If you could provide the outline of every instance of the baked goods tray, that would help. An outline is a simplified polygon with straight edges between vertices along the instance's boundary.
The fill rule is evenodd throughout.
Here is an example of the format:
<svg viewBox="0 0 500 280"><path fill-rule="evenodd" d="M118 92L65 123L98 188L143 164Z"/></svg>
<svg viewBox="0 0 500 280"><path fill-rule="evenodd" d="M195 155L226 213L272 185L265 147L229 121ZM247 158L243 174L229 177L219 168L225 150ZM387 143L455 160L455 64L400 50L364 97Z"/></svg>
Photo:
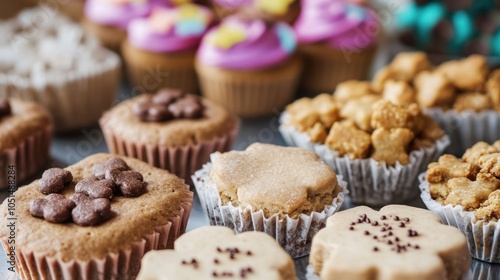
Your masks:
<svg viewBox="0 0 500 280"><path fill-rule="evenodd" d="M52 160L47 167L65 167L74 163L92 154L106 152L108 152L102 133L98 127L93 127L80 130L68 135L56 135L52 143L51 156ZM254 120L243 120L241 130L234 146L235 150L243 150L249 145L255 142L273 143L279 145L285 145L283 140L278 131L278 114L271 117ZM500 279L500 264L494 265L475 260L473 260L467 279ZM208 221L205 217L197 197L195 197L190 219L188 225L188 231L201 226L208 225ZM18 279L15 274L7 270L9 266L4 250L0 248L0 280L9 279ZM299 279L306 279L305 275L308 262L308 257L303 257L295 260L296 268ZM419 199L407 204L418 207L425 208L424 204ZM7 196L7 191L0 191L0 198L2 202ZM353 206L347 200L342 209L348 208ZM33 179L40 177L40 174ZM19 185L24 184L20 181Z"/></svg>

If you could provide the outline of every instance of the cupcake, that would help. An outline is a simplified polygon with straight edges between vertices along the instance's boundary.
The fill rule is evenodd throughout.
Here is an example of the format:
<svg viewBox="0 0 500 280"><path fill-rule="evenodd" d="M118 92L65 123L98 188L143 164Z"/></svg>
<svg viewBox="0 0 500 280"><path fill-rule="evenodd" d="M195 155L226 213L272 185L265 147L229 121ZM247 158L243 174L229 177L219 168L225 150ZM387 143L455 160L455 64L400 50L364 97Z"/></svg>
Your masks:
<svg viewBox="0 0 500 280"><path fill-rule="evenodd" d="M369 82L348 81L338 85L334 95L322 94L312 98L299 99L287 107L280 119L280 131L285 141L290 145L313 150L329 165L348 182L351 201L357 204L383 205L406 202L418 198L418 175L426 169L427 164L437 159L449 143L449 139L435 121L427 115L423 114L418 105L408 97L405 87L397 87L384 95L375 92Z"/></svg>
<svg viewBox="0 0 500 280"><path fill-rule="evenodd" d="M269 236L260 232L248 232L237 235L230 228L209 226L196 229L185 234L175 241L175 250L152 251L146 254L142 262L142 267L137 280L181 279L206 279L231 277L237 277L245 279L288 280L297 280L293 259Z"/></svg>
<svg viewBox="0 0 500 280"><path fill-rule="evenodd" d="M241 5L238 11L242 16L247 18L254 19L258 18L264 20L268 22L276 22L278 21L285 22L289 24L293 24L298 17L301 11L300 6L300 0L279 0L275 1L259 0L248 0L246 5Z"/></svg>
<svg viewBox="0 0 500 280"><path fill-rule="evenodd" d="M263 20L257 19L251 20L235 16L226 19L218 26L209 31L202 41L197 54L196 67L203 95L227 108L231 111L243 117L253 117L269 115L275 110L283 107L293 98L301 70L301 61L294 53L296 45L295 37L291 28L284 23L276 23L266 24Z"/></svg>
<svg viewBox="0 0 500 280"><path fill-rule="evenodd" d="M304 57L304 68L308 70L302 74L300 86L307 94L317 94L321 92L332 92L340 82L352 79L366 79L376 50L377 37L380 31L380 24L374 11L362 6L341 1L319 0L303 0L302 5L302 11L294 26L299 44L299 53Z"/></svg>
<svg viewBox="0 0 500 280"><path fill-rule="evenodd" d="M362 206L337 213L328 219L326 227L319 232L314 238L309 262L308 275L307 279L357 279L361 280L376 279L444 279L455 280L466 279L467 274L471 261L467 251L467 243L462 233L455 228L441 224L439 218L430 211L401 205L389 205L378 211Z"/></svg>
<svg viewBox="0 0 500 280"><path fill-rule="evenodd" d="M30 101L34 101L44 106L52 115L57 132L65 132L83 128L96 124L98 119L105 110L109 109L115 99L119 80L120 61L117 55L101 47L95 38L84 34L82 28L45 5L35 8L23 11L15 18L0 23L0 29L5 30L0 39L0 98L7 98L12 97ZM51 15L42 25L32 21L40 15ZM32 31L36 26L36 32Z"/></svg>
<svg viewBox="0 0 500 280"><path fill-rule="evenodd" d="M17 183L22 182L35 174L37 171L48 163L50 146L53 128L52 121L48 112L42 107L33 102L23 101L16 99L4 99L0 98L0 170L4 170L4 175L0 177L0 189L8 189L9 193L13 193L17 188Z"/></svg>
<svg viewBox="0 0 500 280"><path fill-rule="evenodd" d="M499 241L500 227L499 219L500 213L500 140L491 145L481 141L466 151L460 159L452 155L444 155L436 162L429 164L427 172L422 174L420 188L422 192L421 197L427 208L438 214L443 222L459 228L466 235L472 257L490 263L500 263Z"/></svg>
<svg viewBox="0 0 500 280"><path fill-rule="evenodd" d="M208 3L209 1L209 6L213 9L216 15L219 19L222 19L230 15L235 13L238 9L245 6L249 4L249 2L254 0L207 0Z"/></svg>
<svg viewBox="0 0 500 280"><path fill-rule="evenodd" d="M213 21L213 16L207 8L193 4L186 4L173 8L156 8L148 18L133 19L129 25L127 39L122 46L122 53L132 85L150 92L155 92L161 88L165 87L178 88L186 91L197 92L198 84L194 67L195 53L202 36Z"/></svg>
<svg viewBox="0 0 500 280"><path fill-rule="evenodd" d="M0 206L1 226L0 239L11 265L21 279L131 279L138 275L143 254L151 250L172 248L176 238L184 233L191 208L193 195L180 178L135 159L113 157L106 154L98 154L89 157L65 169L53 168L44 172L41 179L21 188L15 192L16 206L14 211L8 208L8 199ZM8 225L15 227L15 236L13 237Z"/></svg>
<svg viewBox="0 0 500 280"><path fill-rule="evenodd" d="M409 88L407 96L413 95L418 104L439 123L451 139L451 144L447 152L459 156L469 147L479 141L485 141L491 143L500 138L500 70L494 70L489 68L485 57L478 55L472 55L464 59L448 61L437 66L433 66L425 54L421 52L414 53L402 53L396 56L392 62L376 74L372 86L379 91L385 92L393 90L399 83L399 87Z"/></svg>
<svg viewBox="0 0 500 280"><path fill-rule="evenodd" d="M204 164L202 169L196 172L192 178L205 213L208 217L211 225L220 225L228 227L239 233L249 231L262 231L270 235L294 258L304 256L309 253L312 237L324 226L326 219L338 210L342 204L347 191L341 177L337 177L335 173L312 152L301 148L285 147L257 143L251 145L244 151L233 151L222 154L213 154L211 163Z"/></svg>
<svg viewBox="0 0 500 280"><path fill-rule="evenodd" d="M472 0L470 1L414 1L402 7L395 20L400 30L399 40L407 47L424 51L428 54L431 60L436 63L451 59L455 59L474 54L480 54L489 57L491 64L500 65L500 23L498 19L500 15L500 5L494 1Z"/></svg>
<svg viewBox="0 0 500 280"><path fill-rule="evenodd" d="M108 147L111 153L134 157L160 168L167 170L190 182L190 176L208 160L211 153L218 151L224 152L230 150L236 137L239 127L239 120L219 105L195 95L187 94L180 90L164 89L155 95L145 94L123 102L104 114L100 121L100 125Z"/></svg>

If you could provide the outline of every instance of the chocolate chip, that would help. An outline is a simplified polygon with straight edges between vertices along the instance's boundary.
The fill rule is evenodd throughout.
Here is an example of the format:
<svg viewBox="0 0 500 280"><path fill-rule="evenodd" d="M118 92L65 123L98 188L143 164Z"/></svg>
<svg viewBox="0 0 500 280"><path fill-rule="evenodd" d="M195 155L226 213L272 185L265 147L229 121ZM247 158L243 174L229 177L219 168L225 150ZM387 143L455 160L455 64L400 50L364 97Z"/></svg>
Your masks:
<svg viewBox="0 0 500 280"><path fill-rule="evenodd" d="M374 247L373 250L374 251L376 252L379 251L378 247Z"/></svg>
<svg viewBox="0 0 500 280"><path fill-rule="evenodd" d="M219 260L215 258L213 261L215 264L219 264Z"/></svg>
<svg viewBox="0 0 500 280"><path fill-rule="evenodd" d="M349 227L349 230L352 230L350 231L354 230L354 227L350 226L352 227Z"/></svg>
<svg viewBox="0 0 500 280"><path fill-rule="evenodd" d="M246 254L247 256L251 256L253 253L251 251L247 251Z"/></svg>
<svg viewBox="0 0 500 280"><path fill-rule="evenodd" d="M132 112L142 121L148 121L148 111L152 103L151 100L144 100L144 101L137 103L132 106Z"/></svg>
<svg viewBox="0 0 500 280"><path fill-rule="evenodd" d="M168 110L174 117L178 119L182 118L187 119L193 119L202 117L203 111L203 107L200 101L197 97L191 95L178 100L174 103L173 103L168 106Z"/></svg>
<svg viewBox="0 0 500 280"><path fill-rule="evenodd" d="M374 221L372 224L372 226L378 226L379 225L378 221Z"/></svg>
<svg viewBox="0 0 500 280"><path fill-rule="evenodd" d="M406 223L410 222L410 219L407 217L405 217L404 219L403 217L403 221Z"/></svg>
<svg viewBox="0 0 500 280"><path fill-rule="evenodd" d="M413 237L418 236L418 232L414 230L409 229L408 231L408 235L409 237Z"/></svg>
<svg viewBox="0 0 500 280"><path fill-rule="evenodd" d="M66 186L72 182L73 178L72 174L68 171L60 168L52 168L47 170L43 173L42 177L38 182L39 190L44 194L58 193L62 191Z"/></svg>
<svg viewBox="0 0 500 280"><path fill-rule="evenodd" d="M117 169L115 170L124 171L130 170L129 166L127 164L123 159L114 157L107 160L107 161L103 163L99 163L94 165L92 171L93 175L99 179L104 179L107 171Z"/></svg>
<svg viewBox="0 0 500 280"><path fill-rule="evenodd" d="M84 179L78 183L75 187L75 192L82 193L92 198L103 198L112 199L115 185L113 181L108 179L100 180L94 177Z"/></svg>
<svg viewBox="0 0 500 280"><path fill-rule="evenodd" d="M399 221L400 220L399 216L395 216L394 219L395 221Z"/></svg>
<svg viewBox="0 0 500 280"><path fill-rule="evenodd" d="M366 235L370 235L370 232L369 231L365 231L364 234Z"/></svg>
<svg viewBox="0 0 500 280"><path fill-rule="evenodd" d="M178 89L169 89L165 88L167 89L162 89L160 90L153 96L152 101L155 104L159 104L165 106L167 106L171 104L180 98L184 96L184 94L182 90Z"/></svg>
<svg viewBox="0 0 500 280"><path fill-rule="evenodd" d="M165 106L157 104L151 104L148 109L145 121L152 122L163 122L169 120L170 120L174 117L172 115Z"/></svg>
<svg viewBox="0 0 500 280"><path fill-rule="evenodd" d="M76 206L72 211L73 222L78 225L83 226L94 226L99 224L105 221L110 218L111 214L111 205L109 200L105 198L101 198L93 199L83 194L79 193L72 194L71 200L73 200Z"/></svg>
<svg viewBox="0 0 500 280"><path fill-rule="evenodd" d="M414 248L416 249L420 249L420 246L419 245L415 245Z"/></svg>
<svg viewBox="0 0 500 280"><path fill-rule="evenodd" d="M31 201L29 206L30 214L35 217L42 218L49 222L56 223L63 223L71 221L71 213L72 209L76 207L76 204L71 200L60 194L50 194L44 198L35 199Z"/></svg>
<svg viewBox="0 0 500 280"><path fill-rule="evenodd" d="M143 180L143 176L139 173L135 171L122 171L115 169L111 170L108 170L105 175L106 179L111 179L115 183L122 194L127 197L136 197L142 195L146 190L146 184Z"/></svg>
<svg viewBox="0 0 500 280"><path fill-rule="evenodd" d="M399 227L403 228L404 226L405 228L405 223L404 222L400 222L399 225Z"/></svg>
<svg viewBox="0 0 500 280"><path fill-rule="evenodd" d="M7 99L0 98L0 118L6 116L10 115L12 113L10 103Z"/></svg>
<svg viewBox="0 0 500 280"><path fill-rule="evenodd" d="M386 220L388 218L384 215L383 215L379 218L382 220Z"/></svg>

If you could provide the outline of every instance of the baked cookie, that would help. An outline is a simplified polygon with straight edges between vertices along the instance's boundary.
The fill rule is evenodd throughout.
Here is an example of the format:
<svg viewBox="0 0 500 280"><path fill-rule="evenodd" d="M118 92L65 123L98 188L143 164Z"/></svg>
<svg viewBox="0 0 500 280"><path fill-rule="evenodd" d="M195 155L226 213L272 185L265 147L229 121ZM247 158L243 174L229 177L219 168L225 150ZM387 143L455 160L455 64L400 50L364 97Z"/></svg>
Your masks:
<svg viewBox="0 0 500 280"><path fill-rule="evenodd" d="M390 205L376 211L364 206L358 207L337 213L328 219L326 228L320 231L314 238L309 262L320 279L386 279L390 280L403 279L461 279L468 270L471 261L467 248L467 243L465 238L458 229L441 224L439 217L427 210L399 205Z"/></svg>
<svg viewBox="0 0 500 280"><path fill-rule="evenodd" d="M270 234L294 257L306 255L309 251L312 236L321 228L328 217L338 210L344 199L346 193L345 184L328 165L322 162L314 152L300 148L275 146L268 144L254 143L244 151L233 151L221 154L213 154L211 163L207 164L192 177L200 198L201 205L205 209L211 225L222 225L232 228L237 232L250 231L263 231Z"/></svg>
<svg viewBox="0 0 500 280"><path fill-rule="evenodd" d="M190 231L175 241L175 250L154 251L147 253L142 262L142 267L137 279L141 280L208 279L228 278L247 279L292 280L297 279L293 260L273 239L266 234L259 232L247 232L235 235L234 231L225 227L209 226Z"/></svg>

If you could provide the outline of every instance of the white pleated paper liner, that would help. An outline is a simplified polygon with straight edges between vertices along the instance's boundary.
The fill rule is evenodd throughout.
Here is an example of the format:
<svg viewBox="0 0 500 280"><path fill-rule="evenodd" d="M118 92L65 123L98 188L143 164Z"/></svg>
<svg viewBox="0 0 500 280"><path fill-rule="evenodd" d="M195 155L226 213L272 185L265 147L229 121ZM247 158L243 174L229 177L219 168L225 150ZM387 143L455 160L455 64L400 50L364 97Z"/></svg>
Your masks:
<svg viewBox="0 0 500 280"><path fill-rule="evenodd" d="M438 108L426 109L426 113L432 116L451 139L451 145L447 148L446 153L450 153L460 157L465 151L467 149L480 141L484 141L490 143L490 144L500 139L500 111L488 110L480 112L469 111L459 112L452 110L443 111L442 109Z"/></svg>
<svg viewBox="0 0 500 280"><path fill-rule="evenodd" d="M445 135L435 143L432 147L415 150L410 153L410 162L404 166L397 162L395 166L388 166L383 162L379 162L370 158L366 159L351 159L347 156L341 157L334 151L323 144L312 143L308 135L297 130L292 126L285 125L288 116L285 112L280 118L280 125L279 129L286 143L291 146L295 146L315 151L337 174L342 175L347 184L351 201L355 204L365 204L373 206L381 206L391 204L403 203L417 198L419 194L418 183L418 175L427 169L428 164L438 159L450 142L449 138Z"/></svg>
<svg viewBox="0 0 500 280"><path fill-rule="evenodd" d="M485 280L498 279L498 278L500 274L500 264L491 264L476 260L472 262L469 272L470 277L467 279L481 280Z"/></svg>
<svg viewBox="0 0 500 280"><path fill-rule="evenodd" d="M337 176L338 183L342 190L334 200L331 205L327 205L322 212L313 212L309 215L301 214L299 218L295 219L288 216L280 219L277 213L266 219L262 210L255 211L249 206L245 208L234 206L231 203L223 206L216 186L210 179L211 163L207 163L191 177L193 181L202 207L205 214L208 218L211 225L217 225L229 227L239 233L250 231L259 231L267 233L275 239L292 257L296 258L308 255L310 251L313 236L321 229L325 227L327 219L340 209L348 192L346 188L346 182L342 180L342 176Z"/></svg>
<svg viewBox="0 0 500 280"><path fill-rule="evenodd" d="M421 198L427 208L437 214L441 219L444 224L450 225L458 228L463 232L467 239L469 250L473 258L490 263L500 263L500 223L492 221L488 222L479 220L476 220L474 213L463 210L462 206L443 205L433 200L430 194L429 185L426 179L426 172L419 175L420 184L419 187L421 191Z"/></svg>

